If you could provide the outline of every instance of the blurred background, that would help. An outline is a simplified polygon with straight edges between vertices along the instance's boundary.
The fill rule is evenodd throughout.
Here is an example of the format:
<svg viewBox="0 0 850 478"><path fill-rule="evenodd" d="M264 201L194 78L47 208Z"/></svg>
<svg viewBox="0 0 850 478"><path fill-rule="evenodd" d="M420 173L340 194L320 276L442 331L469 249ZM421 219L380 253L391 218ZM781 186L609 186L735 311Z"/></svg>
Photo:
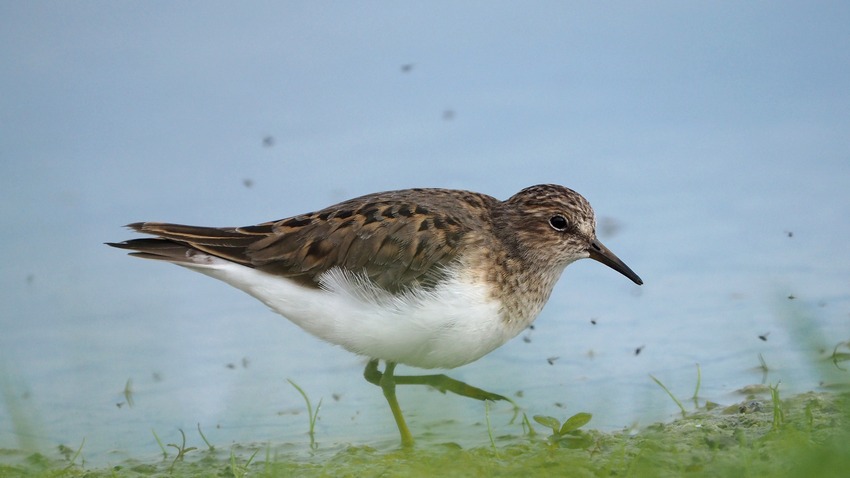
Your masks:
<svg viewBox="0 0 850 478"><path fill-rule="evenodd" d="M360 377L365 360L318 341L241 292L203 276L166 264L135 260L102 244L134 237L122 224L150 220L217 226L247 225L318 209L364 193L408 187L470 188L504 199L532 183L560 183L581 192L596 208L601 239L646 281L642 288L591 260L569 266L534 328L481 360L451 372L451 376L516 399L526 412L563 418L579 411L594 413L590 427L612 430L670 419L677 407L649 377L654 375L682 399L692 395L701 368L700 402L736 403L745 385L781 383L783 394L826 388L848 377L822 359L850 335L850 8L847 2L537 2L530 4L479 2L5 2L0 3L0 262L0 448L54 450L59 445L79 448L90 462L158 454L152 430L166 442L179 442L179 428L198 446L197 424L214 445L273 443L309 452L304 401L285 379L295 380L321 408L316 432L320 446L397 446L397 431L381 392ZM474 446L488 443L482 403L416 388L400 390L400 402L418 439ZM496 403L489 411L497 434L521 434L509 406Z"/></svg>

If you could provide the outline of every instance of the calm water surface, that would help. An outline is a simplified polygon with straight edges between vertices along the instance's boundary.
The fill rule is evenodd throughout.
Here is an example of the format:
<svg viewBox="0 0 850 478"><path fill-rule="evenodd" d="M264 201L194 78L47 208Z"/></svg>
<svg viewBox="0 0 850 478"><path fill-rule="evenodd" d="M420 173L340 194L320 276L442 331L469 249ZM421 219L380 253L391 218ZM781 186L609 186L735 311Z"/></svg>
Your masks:
<svg viewBox="0 0 850 478"><path fill-rule="evenodd" d="M172 265L135 260L101 243L133 237L121 224L148 219L221 226L252 224L320 208L346 198L379 190L427 186L473 189L505 198L527 185L556 181L584 194L598 211L601 239L645 280L642 288L592 260L569 266L533 329L479 361L449 372L453 377L514 398L527 413L566 417L580 411L593 413L592 428L612 430L674 418L678 408L648 376L656 376L682 400L692 395L701 368L700 402L737 403L741 386L780 383L784 395L847 380L847 374L818 361L823 350L850 339L850 129L848 8L741 7L736 13L709 6L635 10L623 17L592 7L517 12L457 7L405 13L391 9L374 12L259 7L237 15L220 5L204 11L182 6L160 19L123 4L95 11L69 4L40 9L24 4L2 6L3 129L0 133L0 260L0 448L54 450L57 445L80 446L90 464L157 456L154 432L166 443L177 443L182 428L190 446L202 446L197 427L220 449L236 444L289 444L296 451L310 452L304 400L285 380L295 380L321 408L315 436L322 448L361 444L390 449L398 444L396 428L380 390L361 379L364 359L318 341L236 289ZM425 443L488 444L483 404L425 389L401 387L400 401L415 436ZM522 433L507 405L494 403L489 414L497 435ZM401 367L399 373L426 373Z"/></svg>
<svg viewBox="0 0 850 478"><path fill-rule="evenodd" d="M192 445L198 445L197 424L214 444L293 443L308 451L306 406L285 378L295 380L316 402L323 400L316 434L321 445L334 446L345 443L393 447L398 435L381 392L360 377L365 360L317 340L238 291L178 267L126 258L121 253L98 244L90 245L92 273L80 269L74 276L52 275L44 265L31 264L34 271L7 282L6 292L17 305L15 327L6 330L3 347L4 386L3 447L29 443L44 447L85 443L86 457L92 461L157 453L152 429L167 443L176 442L178 427L187 431ZM753 383L781 384L784 393L816 389L826 377L814 366L817 346L830 347L849 338L847 324L850 301L845 290L846 265L811 267L799 252L821 241L802 232L789 237L780 223L763 234L761 255L776 258L770 270L748 263L750 252L732 247L723 258L731 265L720 267L707 257L695 257L688 269L663 257L682 252L663 230L629 225L605 241L643 275L646 285L640 288L592 260L569 266L545 311L530 330L482 360L451 372L452 376L480 387L514 397L527 413L565 417L579 411L594 413L593 427L609 430L671 418L677 408L648 377L654 374L683 400L693 394L699 364L702 376L701 399L728 404L743 399L734 390ZM417 387L401 388L400 399L415 433L428 441L486 445L483 404ZM498 434L521 434L521 427L509 424L511 408L497 403L490 414ZM758 368L760 354L771 369L767 374ZM694 237L712 232L694 223ZM132 404L123 392L129 380ZM128 234L116 228L110 239ZM413 368L398 373L424 373Z"/></svg>

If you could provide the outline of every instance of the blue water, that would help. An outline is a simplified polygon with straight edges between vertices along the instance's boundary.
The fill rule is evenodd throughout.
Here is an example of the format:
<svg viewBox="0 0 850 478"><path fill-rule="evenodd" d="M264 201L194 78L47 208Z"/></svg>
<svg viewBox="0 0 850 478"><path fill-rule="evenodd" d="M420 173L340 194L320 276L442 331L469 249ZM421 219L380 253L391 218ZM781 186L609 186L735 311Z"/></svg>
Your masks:
<svg viewBox="0 0 850 478"><path fill-rule="evenodd" d="M847 374L818 361L824 350L850 338L850 129L850 8L846 4L729 6L723 5L571 6L554 3L535 9L446 4L367 11L351 6L180 4L153 15L140 4L42 4L32 2L0 6L0 216L5 227L0 245L0 447L53 451L59 444L82 449L90 464L158 454L152 430L166 443L176 443L183 428L191 446L201 446L197 424L213 444L291 443L294 450L310 451L304 402L285 379L292 378L321 406L316 439L325 447L353 444L394 447L398 434L380 391L362 379L363 359L318 341L235 289L177 267L132 259L101 243L133 237L120 225L145 219L222 226L251 224L305 212L367 192L417 186L466 188L505 198L531 183L558 182L583 193L597 209L602 240L645 280L641 288L592 260L570 265L534 328L478 362L450 372L453 377L514 398L529 413L565 417L581 410L595 414L591 426L609 431L671 418L678 409L649 377L652 373L683 400L693 394L699 363L702 399L727 404L743 399L735 390L752 383L778 384L788 394L848 380ZM412 387L399 392L414 435L425 441L488 444L483 404ZM504 403L489 411L497 434L521 434ZM759 353L770 368L766 376L759 367ZM130 380L132 407L123 391Z"/></svg>

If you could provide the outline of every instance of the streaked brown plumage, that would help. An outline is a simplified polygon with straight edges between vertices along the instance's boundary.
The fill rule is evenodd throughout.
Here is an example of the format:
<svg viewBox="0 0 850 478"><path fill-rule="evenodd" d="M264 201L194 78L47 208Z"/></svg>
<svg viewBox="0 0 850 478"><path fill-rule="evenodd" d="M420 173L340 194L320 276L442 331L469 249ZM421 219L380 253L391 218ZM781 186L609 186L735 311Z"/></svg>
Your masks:
<svg viewBox="0 0 850 478"><path fill-rule="evenodd" d="M588 202L579 194L558 184L527 187L505 201L470 191L439 189L410 189L365 195L314 212L253 226L217 228L150 222L129 224L135 231L156 236L109 245L134 251L131 255L176 263L211 275L248 292L314 335L373 359L365 375L382 386L396 418L404 444L413 442L395 401L392 374L396 362L427 368L452 368L477 359L525 329L540 312L565 266L578 259L589 257L604 263L640 285L641 279L596 239L594 213ZM380 358L388 363L382 379L375 365Z"/></svg>
<svg viewBox="0 0 850 478"><path fill-rule="evenodd" d="M364 271L373 282L392 292L434 281L438 278L440 269L456 257L462 246L475 239L468 233L484 228L488 220L486 207L499 202L490 196L462 191L439 189L414 189L372 194L349 200L318 211L253 226L229 228L212 228L150 222L129 224L129 228L161 238L136 240L115 246L142 251L134 254L147 258L184 261L187 250L174 247L178 244L257 269L297 280L306 285L318 286L317 277L332 267L340 267L354 271Z"/></svg>

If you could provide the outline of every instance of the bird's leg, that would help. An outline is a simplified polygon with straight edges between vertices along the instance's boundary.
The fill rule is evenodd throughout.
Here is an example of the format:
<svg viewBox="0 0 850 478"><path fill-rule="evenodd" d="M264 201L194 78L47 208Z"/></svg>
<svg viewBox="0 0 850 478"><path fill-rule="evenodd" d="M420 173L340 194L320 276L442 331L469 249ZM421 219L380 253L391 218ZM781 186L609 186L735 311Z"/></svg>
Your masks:
<svg viewBox="0 0 850 478"><path fill-rule="evenodd" d="M402 447L411 447L414 442L413 437L407 426L397 400L395 392L395 384L393 373L396 363L392 362L386 362L386 366L383 374L377 370L378 360L371 360L367 365L364 371L364 376L369 382L380 386L395 418L401 437Z"/></svg>
<svg viewBox="0 0 850 478"><path fill-rule="evenodd" d="M502 400L507 401L516 406L515 402L507 397L480 389L469 385L465 383L451 378L443 374L432 374L434 375L410 376L393 376L393 382L397 385L427 385L436 389L442 393L451 392L458 395L479 400L489 400L493 401ZM373 360L368 363L364 372L364 376L368 382L381 386L382 374L378 369L378 360Z"/></svg>
<svg viewBox="0 0 850 478"><path fill-rule="evenodd" d="M451 392L458 395L479 400L489 400L493 401L502 400L507 401L516 406L516 404L510 398L475 387L442 374L434 374L432 375L410 376L395 376L394 380L396 384L401 385L413 384L414 385L427 385L436 389L442 393Z"/></svg>
<svg viewBox="0 0 850 478"><path fill-rule="evenodd" d="M406 446L413 444L413 439L406 425L395 396L395 385L428 385L443 393L450 392L466 397L484 401L489 400L493 401L502 400L509 402L519 411L518 405L508 397L486 391L451 378L443 374L439 374L415 376L394 376L393 372L396 364L389 361L383 374L378 370L378 360L371 360L364 371L364 376L370 383L381 386L394 415L402 437L402 444Z"/></svg>
<svg viewBox="0 0 850 478"><path fill-rule="evenodd" d="M380 381L382 377L382 373L378 369L378 359L373 359L368 362L364 371L364 378L370 383L380 386Z"/></svg>

